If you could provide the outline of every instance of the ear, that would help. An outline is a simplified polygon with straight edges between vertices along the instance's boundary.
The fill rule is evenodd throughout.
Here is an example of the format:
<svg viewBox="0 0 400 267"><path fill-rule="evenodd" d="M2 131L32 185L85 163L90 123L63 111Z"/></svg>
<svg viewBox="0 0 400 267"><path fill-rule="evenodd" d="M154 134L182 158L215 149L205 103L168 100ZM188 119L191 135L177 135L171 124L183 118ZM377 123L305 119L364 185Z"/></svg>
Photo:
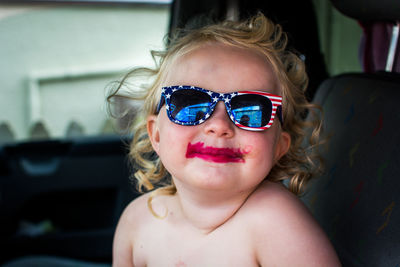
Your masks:
<svg viewBox="0 0 400 267"><path fill-rule="evenodd" d="M156 115L152 115L147 118L147 131L150 141L155 152L158 154L159 150L160 136L160 134L157 121L157 117Z"/></svg>
<svg viewBox="0 0 400 267"><path fill-rule="evenodd" d="M291 143L291 138L289 133L285 132L282 131L276 145L275 149L275 153L274 158L275 162L279 161L279 159L287 153L290 147Z"/></svg>

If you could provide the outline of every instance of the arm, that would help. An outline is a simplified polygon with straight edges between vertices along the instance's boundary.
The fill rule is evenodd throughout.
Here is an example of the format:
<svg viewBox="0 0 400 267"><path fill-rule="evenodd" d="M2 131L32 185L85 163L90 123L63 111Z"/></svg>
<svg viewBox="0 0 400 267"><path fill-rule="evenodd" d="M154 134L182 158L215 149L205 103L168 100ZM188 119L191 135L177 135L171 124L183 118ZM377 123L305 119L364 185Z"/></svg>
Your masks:
<svg viewBox="0 0 400 267"><path fill-rule="evenodd" d="M113 260L112 267L125 267L134 266L133 262L133 233L135 226L137 223L135 219L136 215L135 208L135 200L125 209L120 218L114 235L113 248Z"/></svg>

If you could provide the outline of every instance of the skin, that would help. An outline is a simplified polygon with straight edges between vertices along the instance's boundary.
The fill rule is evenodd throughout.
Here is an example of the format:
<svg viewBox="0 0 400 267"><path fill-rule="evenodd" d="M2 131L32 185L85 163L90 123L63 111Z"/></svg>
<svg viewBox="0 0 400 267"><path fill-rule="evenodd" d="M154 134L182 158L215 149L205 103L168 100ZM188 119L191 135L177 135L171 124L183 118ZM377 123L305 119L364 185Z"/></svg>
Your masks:
<svg viewBox="0 0 400 267"><path fill-rule="evenodd" d="M220 101L211 117L202 124L195 126L182 126L174 124L169 120L163 107L158 115L148 117L148 131L153 147L172 176L178 192L173 196L158 196L153 201L153 208L157 214L166 215L164 219L158 219L151 214L147 206L148 193L136 199L126 208L121 218L115 235L113 254L113 266L341 266L328 239L301 202L281 184L268 182L265 179L273 166L290 148L290 135L282 130L277 119L269 129L261 132L253 132L240 129L233 124L226 113L225 106ZM223 93L244 90L256 90L281 95L279 85L269 63L256 52L213 43L204 45L177 59L163 85L192 85ZM200 142L209 147L224 148L245 151L242 162L217 162L200 157L186 157L188 144L195 144Z"/></svg>

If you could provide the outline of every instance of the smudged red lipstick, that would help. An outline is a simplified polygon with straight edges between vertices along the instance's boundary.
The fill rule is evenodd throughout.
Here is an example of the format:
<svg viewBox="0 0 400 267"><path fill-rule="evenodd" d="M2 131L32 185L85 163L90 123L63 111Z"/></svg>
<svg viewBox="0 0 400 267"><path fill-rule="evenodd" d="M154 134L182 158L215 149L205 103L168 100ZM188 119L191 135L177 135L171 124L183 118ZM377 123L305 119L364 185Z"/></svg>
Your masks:
<svg viewBox="0 0 400 267"><path fill-rule="evenodd" d="M193 144L189 143L187 149L186 158L196 158L194 157L200 158L204 160L219 163L227 163L231 162L236 163L240 163L245 161L243 157L244 155L240 149L232 148L219 148L208 146L204 146L204 143L200 142Z"/></svg>

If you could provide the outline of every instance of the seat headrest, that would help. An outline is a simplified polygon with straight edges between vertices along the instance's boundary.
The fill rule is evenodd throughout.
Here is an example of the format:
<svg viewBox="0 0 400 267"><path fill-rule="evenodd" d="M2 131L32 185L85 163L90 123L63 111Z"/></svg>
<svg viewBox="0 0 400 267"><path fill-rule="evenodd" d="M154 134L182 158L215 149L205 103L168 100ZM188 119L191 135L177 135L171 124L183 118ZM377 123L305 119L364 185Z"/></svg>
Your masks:
<svg viewBox="0 0 400 267"><path fill-rule="evenodd" d="M400 0L331 0L332 4L341 12L346 15L360 21L400 21Z"/></svg>

